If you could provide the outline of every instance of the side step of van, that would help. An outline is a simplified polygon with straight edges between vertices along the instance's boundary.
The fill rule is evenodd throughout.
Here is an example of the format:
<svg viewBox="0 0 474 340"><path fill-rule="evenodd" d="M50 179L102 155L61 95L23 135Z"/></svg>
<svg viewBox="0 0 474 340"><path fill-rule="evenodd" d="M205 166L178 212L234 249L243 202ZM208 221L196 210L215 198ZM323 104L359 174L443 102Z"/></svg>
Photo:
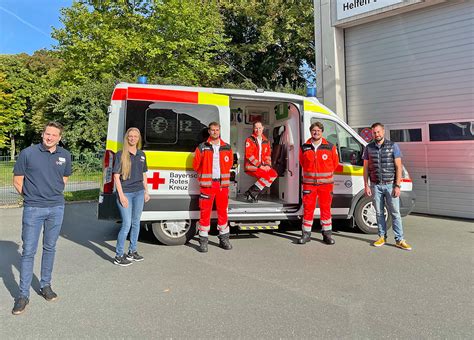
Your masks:
<svg viewBox="0 0 474 340"><path fill-rule="evenodd" d="M230 226L232 227L236 227L240 230L242 231L263 230L277 230L279 227L280 221L269 221L267 222L256 223L240 222L230 222Z"/></svg>

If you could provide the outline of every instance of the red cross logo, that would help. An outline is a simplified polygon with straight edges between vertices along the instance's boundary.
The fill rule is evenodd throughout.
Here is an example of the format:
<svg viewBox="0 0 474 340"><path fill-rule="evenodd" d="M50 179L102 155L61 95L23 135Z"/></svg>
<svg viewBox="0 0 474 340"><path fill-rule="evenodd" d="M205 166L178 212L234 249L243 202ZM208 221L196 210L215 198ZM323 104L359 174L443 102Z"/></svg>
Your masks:
<svg viewBox="0 0 474 340"><path fill-rule="evenodd" d="M160 184L164 184L165 182L165 178L160 178L159 173L160 172L154 172L152 178L147 178L147 184L152 184L152 188L153 190L157 190L158 189Z"/></svg>

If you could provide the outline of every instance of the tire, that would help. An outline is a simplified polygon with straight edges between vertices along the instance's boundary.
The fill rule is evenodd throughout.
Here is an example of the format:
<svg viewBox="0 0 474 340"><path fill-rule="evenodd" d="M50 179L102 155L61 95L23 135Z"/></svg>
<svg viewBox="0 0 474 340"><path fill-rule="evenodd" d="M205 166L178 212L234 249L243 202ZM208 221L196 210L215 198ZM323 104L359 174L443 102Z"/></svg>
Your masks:
<svg viewBox="0 0 474 340"><path fill-rule="evenodd" d="M197 231L196 225L196 221L192 220L163 220L163 221L152 222L152 231L156 239L161 243L165 245L173 246L178 245L183 245L195 236Z"/></svg>
<svg viewBox="0 0 474 340"><path fill-rule="evenodd" d="M372 198L365 196L359 200L356 207L354 211L354 218L358 229L364 233L369 234L378 234L378 229L376 219L375 208L373 207ZM387 224L387 230L391 228L392 221L391 217L388 213L386 206L384 210L385 219Z"/></svg>

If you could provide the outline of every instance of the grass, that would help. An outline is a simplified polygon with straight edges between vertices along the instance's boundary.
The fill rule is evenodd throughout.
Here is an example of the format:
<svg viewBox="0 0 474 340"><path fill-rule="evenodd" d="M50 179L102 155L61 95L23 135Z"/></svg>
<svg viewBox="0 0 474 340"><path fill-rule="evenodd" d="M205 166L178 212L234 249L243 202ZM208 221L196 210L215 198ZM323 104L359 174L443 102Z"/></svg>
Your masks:
<svg viewBox="0 0 474 340"><path fill-rule="evenodd" d="M82 190L70 192L65 192L64 195L65 199L67 202L80 201L97 201L99 196L99 189L89 189L87 190Z"/></svg>
<svg viewBox="0 0 474 340"><path fill-rule="evenodd" d="M0 162L0 186L8 186L13 185L13 167L15 163L16 162Z"/></svg>

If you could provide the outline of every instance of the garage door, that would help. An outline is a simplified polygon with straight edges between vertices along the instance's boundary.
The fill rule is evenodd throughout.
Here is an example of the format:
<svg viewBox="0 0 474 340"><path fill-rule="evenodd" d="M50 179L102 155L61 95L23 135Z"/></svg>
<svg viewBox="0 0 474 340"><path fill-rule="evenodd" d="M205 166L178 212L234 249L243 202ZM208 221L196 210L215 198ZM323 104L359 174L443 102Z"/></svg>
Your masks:
<svg viewBox="0 0 474 340"><path fill-rule="evenodd" d="M414 180L415 193L424 199L416 209L420 212L450 216L473 218L474 204L474 142L470 133L453 140L446 131L446 139L429 138L429 127L446 123L448 129L466 126L462 133L468 132L474 121L474 1L452 1L410 12L346 29L345 38L347 116L349 124L354 127L370 126L376 120L393 127L410 123L424 125L424 141L416 145L405 145L405 159L416 166ZM421 162L425 164L426 171L420 171Z"/></svg>

